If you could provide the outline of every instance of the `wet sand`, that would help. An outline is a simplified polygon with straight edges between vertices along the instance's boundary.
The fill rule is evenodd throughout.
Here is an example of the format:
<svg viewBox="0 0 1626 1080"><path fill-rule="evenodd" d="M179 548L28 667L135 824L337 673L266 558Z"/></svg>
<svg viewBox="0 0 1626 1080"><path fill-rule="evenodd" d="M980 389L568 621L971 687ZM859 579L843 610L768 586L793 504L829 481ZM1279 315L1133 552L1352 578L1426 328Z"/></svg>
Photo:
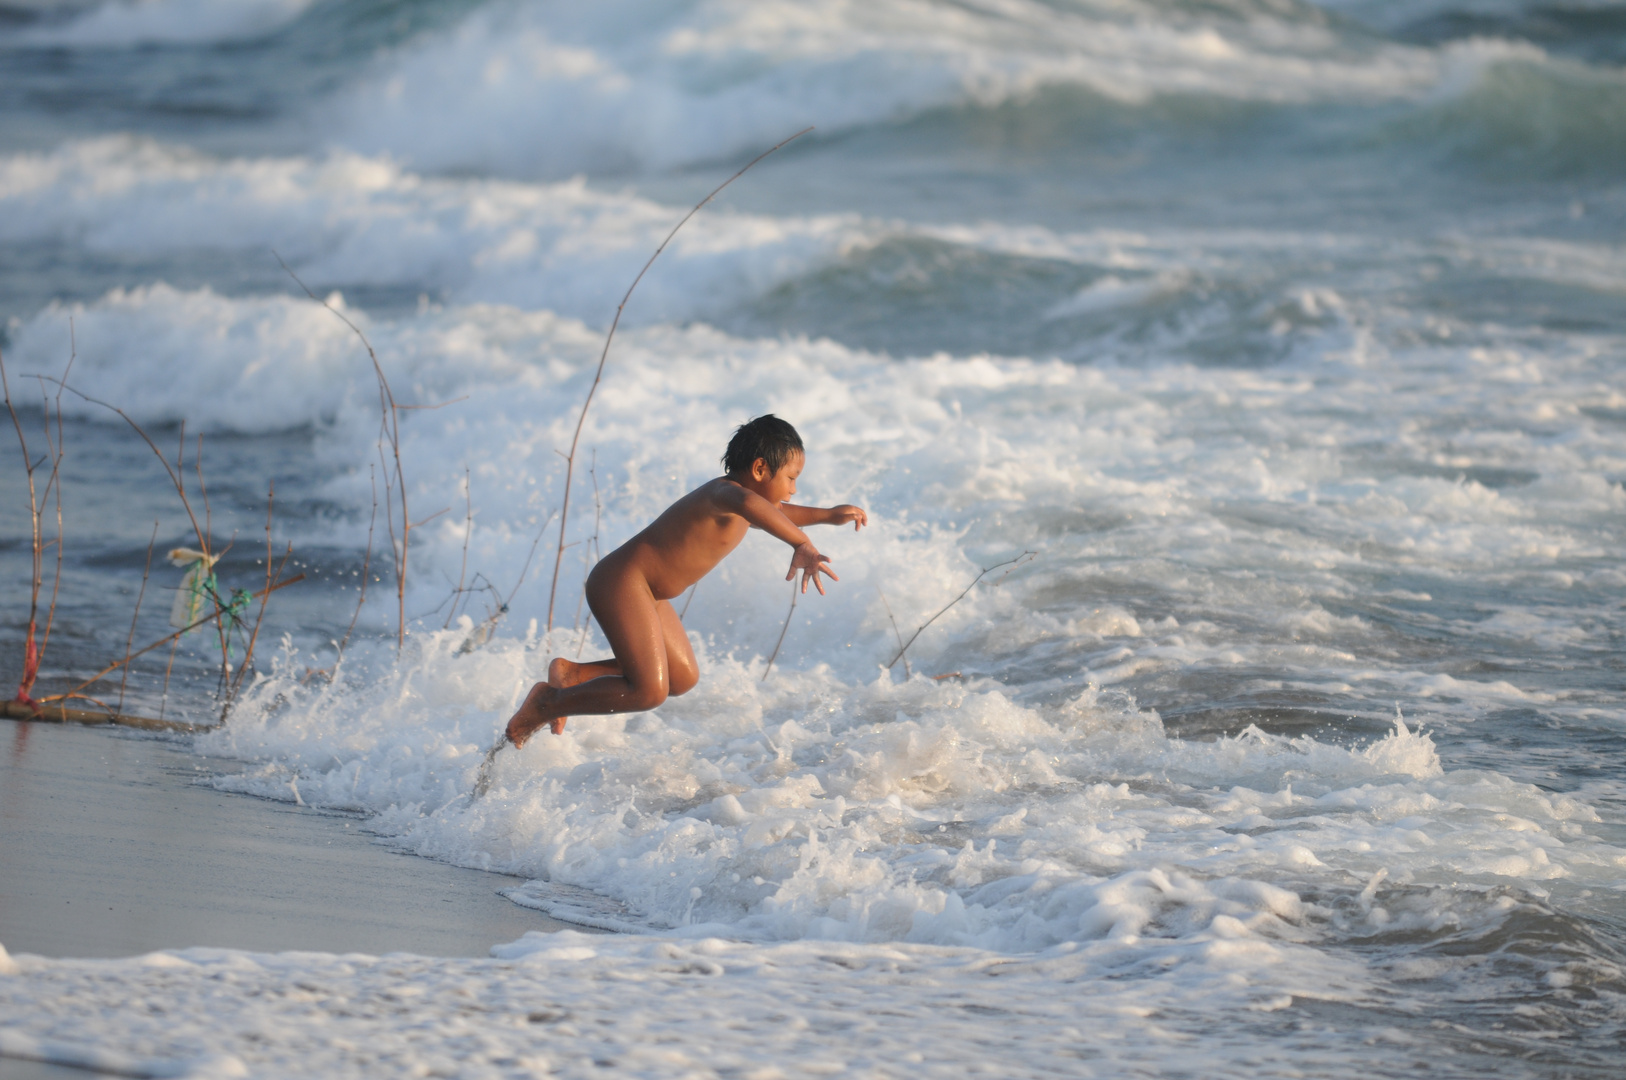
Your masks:
<svg viewBox="0 0 1626 1080"><path fill-rule="evenodd" d="M485 956L491 945L516 939L528 930L556 930L566 925L496 895L522 879L450 866L392 851L364 831L361 819L222 792L197 782L223 766L190 756L182 741L113 729L9 721L0 723L0 942L9 952L61 957L118 957L167 948L214 946L260 951L407 952L431 956Z"/></svg>

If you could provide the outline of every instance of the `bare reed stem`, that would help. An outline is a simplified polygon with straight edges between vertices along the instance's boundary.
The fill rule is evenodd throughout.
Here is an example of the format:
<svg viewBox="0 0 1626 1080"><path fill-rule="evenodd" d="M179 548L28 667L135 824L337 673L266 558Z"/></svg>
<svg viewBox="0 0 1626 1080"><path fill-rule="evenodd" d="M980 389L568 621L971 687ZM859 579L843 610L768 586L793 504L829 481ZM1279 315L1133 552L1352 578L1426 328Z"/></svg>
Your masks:
<svg viewBox="0 0 1626 1080"><path fill-rule="evenodd" d="M883 591L877 586L877 590L883 602L884 607L891 623L899 648L898 658L902 659L906 670L906 677L912 676L908 660L903 654L906 647L903 642L897 622Z"/></svg>
<svg viewBox="0 0 1626 1080"><path fill-rule="evenodd" d="M394 563L398 604L397 651L403 647L407 621L404 604L411 530L433 518L415 524L410 520L407 486L401 459L399 417L401 411L419 406L404 406L398 404L375 351L365 333L346 315L313 292L274 250L273 255L284 270L310 299L324 307L354 332L367 352L377 381L380 405L380 430L378 449L384 468L386 500L386 519ZM400 532L397 537L394 501L399 498ZM385 457L386 444L393 463L393 471Z"/></svg>
<svg viewBox="0 0 1626 1080"><path fill-rule="evenodd" d="M52 435L52 400L44 391L45 380L41 377L43 427L48 452L37 460L33 457L9 391L2 355L0 355L0 386L19 441L27 484L31 531L30 607L22 677L14 701L30 705L37 704L30 695L54 625L54 615L60 588L64 539L61 497L61 466L64 450L59 390L56 396L56 435ZM47 607L45 633L38 637L39 598L43 585L44 549L54 542L56 550L53 585ZM54 499L57 536L51 542L44 538L44 514ZM73 323L70 318L70 357L67 370L71 371L76 355L76 340ZM52 465L42 489L36 483L36 472L48 460Z"/></svg>
<svg viewBox="0 0 1626 1080"><path fill-rule="evenodd" d="M149 447L165 469L180 498L201 550L206 554L210 554L210 538L205 526L198 521L185 487L184 464L179 455L184 454L185 436L183 423L181 449L174 467L139 424L124 411L118 407L89 395L68 384L65 379L47 378L67 391L87 402L106 408L122 418Z"/></svg>
<svg viewBox="0 0 1626 1080"><path fill-rule="evenodd" d="M32 554L30 604L23 673L15 700L25 704L32 703L30 692L37 674L39 652L36 641L38 602L43 580L42 512L35 479L37 465L28 446L26 437L9 392L9 384L3 363L3 351L0 351L0 386L20 444L27 486L30 517Z"/></svg>
<svg viewBox="0 0 1626 1080"><path fill-rule="evenodd" d="M900 648L898 652L886 666L890 670L903 657L907 650L926 628L963 599L988 574L996 569L1008 566L1012 569L1000 578L1001 583L1019 565L1035 557L1037 553L1033 551L1025 551L1014 558L983 568L968 586L956 597L920 626Z"/></svg>
<svg viewBox="0 0 1626 1080"><path fill-rule="evenodd" d="M487 642L500 621L510 610L514 598L526 579L538 547L554 512L550 510L539 527L519 576L509 593L504 597L494 584L481 573L475 574L475 580L485 579L486 584L477 590L471 585L468 591L488 591L497 605L482 623L475 627L459 648L456 654L461 655L472 651Z"/></svg>
<svg viewBox="0 0 1626 1080"><path fill-rule="evenodd" d="M178 651L180 636L176 635L173 639L166 667L161 694L159 717L160 721L164 718L167 707L168 689L171 679L174 661ZM128 653L125 660L126 665L133 658Z"/></svg>
<svg viewBox="0 0 1626 1080"><path fill-rule="evenodd" d="M624 309L636 287L656 260L683 226L724 189L763 159L812 129L811 125L783 140L759 155L714 189L698 203L676 224L639 271L618 305L606 338L594 376L581 409L574 431L569 453L564 455L567 465L567 473L560 511L560 523L554 570L547 611L546 630L552 630L558 579L564 550L574 463L584 422L602 376L610 347Z"/></svg>
<svg viewBox="0 0 1626 1080"><path fill-rule="evenodd" d="M268 484L267 515L265 527L266 545L266 581L256 613L255 621L244 650L244 656L223 703L219 722L225 724L230 708L237 698L243 680L252 665L256 644L268 603L272 584L281 574L292 554L292 544L288 544L280 564L274 565L272 534L274 499L274 480Z"/></svg>
<svg viewBox="0 0 1626 1080"><path fill-rule="evenodd" d="M799 592L793 583L790 607L775 646L767 661L763 674L760 681L766 680L785 638L795 610L799 596Z"/></svg>
<svg viewBox="0 0 1626 1080"><path fill-rule="evenodd" d="M61 397L62 391L59 386L54 400L57 436L53 445L50 438L50 417L48 411L45 420L45 430L53 467L46 483L46 494L54 501L56 522L55 559L52 590L47 609L46 626L36 656L42 656L52 632L62 576L62 566L64 554L64 532L61 493L62 486L61 467L65 451ZM70 317L70 358L63 377L70 374L77 355L75 323ZM44 384L41 380L42 397Z"/></svg>
<svg viewBox="0 0 1626 1080"><path fill-rule="evenodd" d="M199 490L204 506L204 536L212 539L212 511L202 465L203 451L203 440L200 432L196 437L196 451L194 461L194 469L198 478ZM225 692L229 703L229 685L231 680L230 643L231 628L224 618L215 623L221 654L221 677L220 691ZM214 594L210 599L219 607L223 607L220 596ZM202 548L206 555L211 553L205 544Z"/></svg>
<svg viewBox="0 0 1626 1080"><path fill-rule="evenodd" d="M129 671L129 661L133 644L133 639L141 606L144 598L144 592L149 578L152 553L155 545L159 522L155 520L153 532L147 550L142 581L135 604L126 644L125 665L122 673L119 691L117 712L121 714Z"/></svg>
<svg viewBox="0 0 1626 1080"><path fill-rule="evenodd" d="M442 628L448 629L457 613L459 602L463 600L465 592L464 585L466 579L468 550L472 529L472 486L470 469L466 466L465 473L466 517L459 576L451 609Z"/></svg>
<svg viewBox="0 0 1626 1080"><path fill-rule="evenodd" d="M376 475L370 464L370 484L372 491L372 508L357 605L345 634L339 643L334 668L336 669L355 627L365 601L368 581L378 505Z"/></svg>
<svg viewBox="0 0 1626 1080"><path fill-rule="evenodd" d="M112 672L125 666L131 661L163 645L178 641L184 634L220 618L226 609L217 604L216 611L128 655L123 659L111 663L95 675L79 684L67 693L49 696L40 700L47 702L79 696L78 692L100 680ZM306 575L301 573L293 577L281 580L267 588L252 594L250 598L261 600L269 594L304 580ZM166 695L168 677L166 673Z"/></svg>
<svg viewBox="0 0 1626 1080"><path fill-rule="evenodd" d="M586 625L582 623L581 616L586 593L586 581L599 550L599 539L602 509L599 487L596 478L596 447L593 452L589 473L593 486L595 510L594 531L590 540L584 547L584 576L582 592L578 599L578 605L573 622L573 629L581 628L582 633L577 650L578 659L585 643Z"/></svg>

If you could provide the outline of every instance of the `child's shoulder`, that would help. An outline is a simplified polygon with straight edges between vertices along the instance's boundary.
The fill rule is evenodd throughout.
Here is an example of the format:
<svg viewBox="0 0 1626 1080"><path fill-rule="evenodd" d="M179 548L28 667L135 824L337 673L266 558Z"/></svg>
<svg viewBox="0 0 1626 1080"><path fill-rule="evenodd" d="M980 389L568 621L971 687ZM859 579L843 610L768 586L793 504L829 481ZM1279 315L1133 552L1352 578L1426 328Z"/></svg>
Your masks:
<svg viewBox="0 0 1626 1080"><path fill-rule="evenodd" d="M668 511L683 514L712 512L718 509L730 509L737 501L741 487L725 475L707 480L674 502Z"/></svg>
<svg viewBox="0 0 1626 1080"><path fill-rule="evenodd" d="M688 497L731 498L744 490L740 484L725 474L711 479L703 483L693 490Z"/></svg>

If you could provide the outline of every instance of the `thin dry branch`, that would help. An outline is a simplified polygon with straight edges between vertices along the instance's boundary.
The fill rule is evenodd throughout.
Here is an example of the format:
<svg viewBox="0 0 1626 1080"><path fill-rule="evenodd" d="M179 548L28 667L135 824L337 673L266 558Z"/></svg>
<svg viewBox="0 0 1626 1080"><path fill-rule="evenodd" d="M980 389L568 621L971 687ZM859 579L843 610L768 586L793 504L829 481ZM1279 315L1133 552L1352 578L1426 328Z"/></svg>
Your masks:
<svg viewBox="0 0 1626 1080"><path fill-rule="evenodd" d="M56 701L79 695L79 691L91 685L143 655L166 644L179 641L184 634L220 618L227 609L218 605L216 611L146 646L107 666L89 679L82 682L66 693L40 699L45 702ZM280 580L268 588L249 595L251 599L263 599L270 594L304 580L306 575L301 573L291 578Z"/></svg>
<svg viewBox="0 0 1626 1080"><path fill-rule="evenodd" d="M504 602L504 608L509 606L526 578L538 546L547 526L551 520L554 512L550 510L539 527L519 576Z"/></svg>
<svg viewBox="0 0 1626 1080"><path fill-rule="evenodd" d="M457 398L429 405L398 404L394 407L400 411L432 411L469 400L469 395L464 395Z"/></svg>
<svg viewBox="0 0 1626 1080"><path fill-rule="evenodd" d="M372 491L372 507L357 605L345 634L337 646L337 654L334 667L336 669L355 627L365 601L372 553L378 503L377 494L376 476L370 464L370 484Z"/></svg>
<svg viewBox="0 0 1626 1080"><path fill-rule="evenodd" d="M36 704L30 694L37 677L40 663L50 638L61 580L64 536L61 497L61 465L64 448L59 389L56 400L56 439L52 438L52 401L44 392L45 379L41 379L43 422L47 453L35 461L9 392L9 385L0 354L0 386L19 441L27 483L31 532L30 607L22 677L14 700L31 706ZM53 585L47 611L44 636L38 636L39 597L43 585L44 549L54 542L56 550ZM57 535L54 541L47 542L44 537L43 515L54 496ZM76 340L73 323L70 318L70 357L67 370L71 372L76 355ZM48 461L52 464L43 489L36 484L36 471Z"/></svg>
<svg viewBox="0 0 1626 1080"><path fill-rule="evenodd" d="M260 604L257 610L255 622L244 649L244 658L236 673L235 680L223 704L219 724L225 724L231 706L235 703L244 677L251 668L258 636L270 593L274 590L268 586L259 594ZM279 579L290 560L293 552L292 543L286 545L284 556L276 566L275 575ZM268 574L268 583L272 575Z"/></svg>
<svg viewBox="0 0 1626 1080"><path fill-rule="evenodd" d="M405 406L398 404L375 351L365 333L341 311L314 293L273 249L272 254L283 269L309 298L329 311L355 333L368 354L378 386L380 405L380 431L378 447L384 474L386 498L386 518L395 568L398 605L397 649L403 648L407 620L404 607L411 532L438 514L414 524L409 515L407 490L400 450L400 412L408 409L439 408L454 402L445 402L431 406ZM396 536L394 500L399 497L400 535ZM393 471L383 455L387 444L393 461Z"/></svg>
<svg viewBox="0 0 1626 1080"><path fill-rule="evenodd" d="M135 604L126 644L125 663L119 689L118 707L115 711L122 714L127 681L129 672L129 663L135 630L149 577L152 554L155 545L157 532L159 528L159 521L155 520L153 532L147 550L142 581Z"/></svg>
<svg viewBox="0 0 1626 1080"><path fill-rule="evenodd" d="M65 390L85 401L107 409L124 419L127 424L146 444L163 466L175 489L194 532L199 548L211 564L219 558L211 553L211 539L207 526L199 522L185 487L184 451L186 444L185 421L180 424L177 458L173 466L155 442L131 416L119 407L84 393L67 383L65 371L63 379L42 377L57 384L60 392ZM167 707L167 696L175 655L173 648L165 672L161 710ZM226 638L221 635L223 678L229 666ZM217 611L209 618L218 618L226 609L220 605L218 596L210 595ZM171 636L178 650L179 633ZM96 681L108 672L104 671L91 681ZM199 442L199 455L201 460L201 436ZM200 484L203 476L199 467Z"/></svg>
<svg viewBox="0 0 1626 1080"><path fill-rule="evenodd" d="M539 526L520 574L507 596L503 597L489 581L487 587L498 602L496 609L470 633L458 650L458 656L470 652L482 645L490 638L501 618L509 612L514 598L526 579L537 549L554 512L550 511Z"/></svg>
<svg viewBox="0 0 1626 1080"><path fill-rule="evenodd" d="M785 638L795 610L800 594L793 581L790 607L775 646L767 661L763 674L760 681L766 680Z"/></svg>
<svg viewBox="0 0 1626 1080"><path fill-rule="evenodd" d="M242 682L252 664L255 648L268 603L268 599L262 599L257 611L254 623L245 647L243 660L224 700L221 714L220 723L225 723L227 715L241 687ZM292 554L292 544L288 544L281 563L274 566L272 535L274 500L274 479L268 485L267 515L265 527L266 545L266 584L262 594L268 598L271 584L280 577Z"/></svg>
<svg viewBox="0 0 1626 1080"><path fill-rule="evenodd" d="M385 481L384 486L386 527L397 584L398 598L398 652L404 643L405 614L404 609L404 591L401 586L401 548L400 539L397 535L394 501L396 487L384 450L384 428L381 420L381 431L378 445L379 469Z"/></svg>
<svg viewBox="0 0 1626 1080"><path fill-rule="evenodd" d="M582 632L576 651L578 658L585 643L586 627L581 621L582 610L586 594L586 580L591 571L596 552L599 550L599 541L602 513L602 505L599 488L596 478L596 448L594 448L589 471L593 486L595 510L594 531L588 543L584 547L583 560L584 570L583 588L578 600L578 606L573 621L573 630L579 628Z"/></svg>
<svg viewBox="0 0 1626 1080"><path fill-rule="evenodd" d="M442 629L449 628L457 613L460 600L464 597L464 586L467 571L468 549L472 533L472 481L470 469L465 466L465 488L466 504L465 535L463 539L459 576L455 590L453 604Z"/></svg>
<svg viewBox="0 0 1626 1080"><path fill-rule="evenodd" d="M196 437L196 451L194 461L194 469L198 479L199 490L204 506L204 535L212 539L212 510L203 469L203 440L200 432ZM229 686L231 679L230 640L231 628L226 619L222 619L215 624L221 655L221 690L227 691L226 696L229 703ZM219 607L223 607L219 595L212 595L211 599ZM202 549L208 555L210 550L205 545ZM224 557L224 550L219 557Z"/></svg>
<svg viewBox="0 0 1626 1080"><path fill-rule="evenodd" d="M986 575L999 568L1008 566L1012 568L998 580L1001 582L1022 563L1036 557L1036 551L1024 551L1018 556L984 568L962 592L919 627L911 636L908 642L902 644L898 652L886 666L890 670L904 655L908 649L924 630L964 598Z"/></svg>
<svg viewBox="0 0 1626 1080"><path fill-rule="evenodd" d="M546 630L551 631L560 569L564 549L574 462L585 419L603 374L609 350L624 309L636 287L656 260L683 226L724 189L763 159L814 128L810 126L783 140L756 157L714 189L698 203L676 224L639 271L618 305L604 344L594 377L586 396L575 427L569 453L565 455L567 472L561 505L558 544L547 612Z"/></svg>
<svg viewBox="0 0 1626 1080"><path fill-rule="evenodd" d="M445 507L426 517L417 522L411 524L410 528L416 529L441 516L450 512L451 507Z"/></svg>
<svg viewBox="0 0 1626 1080"><path fill-rule="evenodd" d="M171 679L174 663L180 643L180 635L174 635L171 644L171 649L166 666L164 679L161 691L159 719L163 719L167 709L168 689ZM127 664L133 657L127 655L126 662Z"/></svg>
<svg viewBox="0 0 1626 1080"><path fill-rule="evenodd" d="M205 514L203 532L206 537L212 538L212 510L205 479L202 462L203 452L203 444L202 433L197 433L196 438L196 451L194 461L194 468L199 484L199 492L203 502Z"/></svg>
<svg viewBox="0 0 1626 1080"><path fill-rule="evenodd" d="M52 460L52 470L47 479L46 494L54 499L57 535L55 542L55 562L52 591L48 605L45 631L42 636L37 656L42 655L51 637L61 582L65 539L61 495L61 466L65 451L61 397L62 391L59 386L54 400L56 419L57 437L54 444L50 444L50 416L46 416L45 429ZM75 321L70 317L70 359L64 371L64 378L70 375L77 356Z"/></svg>
<svg viewBox="0 0 1626 1080"><path fill-rule="evenodd" d="M26 436L9 393L9 384L3 362L3 350L0 350L0 387L20 443L26 479L31 523L32 556L30 605L23 674L15 700L25 704L34 704L30 693L37 674L39 658L36 636L39 592L42 586L43 553L41 523L41 510L35 480L35 471L44 459L36 463L28 447Z"/></svg>
<svg viewBox="0 0 1626 1080"><path fill-rule="evenodd" d="M198 542L199 547L205 554L209 554L209 537L204 527L197 519L185 489L184 472L184 462L178 457L176 466L172 467L168 459L141 426L121 408L87 394L68 384L65 379L57 379L46 376L47 380L58 384L63 389L87 402L106 408L122 418L148 446L161 463L176 489ZM185 432L183 423L181 433L181 454L184 454Z"/></svg>
<svg viewBox="0 0 1626 1080"><path fill-rule="evenodd" d="M883 591L877 586L877 590L890 621L899 647L898 657L903 659L907 677L913 677L907 658L903 656L905 648L897 622Z"/></svg>

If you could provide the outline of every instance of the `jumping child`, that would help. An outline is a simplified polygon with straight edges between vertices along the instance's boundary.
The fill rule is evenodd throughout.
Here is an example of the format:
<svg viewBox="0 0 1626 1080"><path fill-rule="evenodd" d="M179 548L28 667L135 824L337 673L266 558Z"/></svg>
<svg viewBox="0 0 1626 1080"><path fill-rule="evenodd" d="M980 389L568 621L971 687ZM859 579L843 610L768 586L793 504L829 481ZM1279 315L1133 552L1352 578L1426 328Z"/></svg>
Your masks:
<svg viewBox="0 0 1626 1080"><path fill-rule="evenodd" d="M804 594L810 581L823 594L821 572L839 581L801 527L816 524L868 524L864 509L846 504L824 509L787 504L805 464L804 444L791 424L769 413L737 428L722 459L727 474L709 481L674 503L648 527L600 561L587 578L586 599L615 656L583 664L555 657L549 665L547 682L535 684L507 726L506 737L518 748L544 724L561 735L568 716L646 711L695 687L699 676L694 653L671 601L708 573L741 542L749 527L761 528L794 548L787 581L801 571Z"/></svg>

